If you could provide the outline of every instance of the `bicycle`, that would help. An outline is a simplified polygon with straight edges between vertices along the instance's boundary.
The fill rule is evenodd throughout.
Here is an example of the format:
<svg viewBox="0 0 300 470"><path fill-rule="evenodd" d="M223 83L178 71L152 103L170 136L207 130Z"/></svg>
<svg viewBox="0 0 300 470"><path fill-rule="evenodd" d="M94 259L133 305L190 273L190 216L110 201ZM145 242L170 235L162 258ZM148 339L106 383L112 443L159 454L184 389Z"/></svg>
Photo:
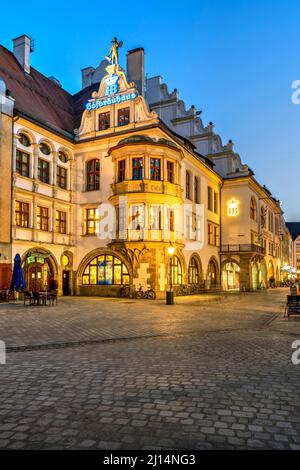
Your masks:
<svg viewBox="0 0 300 470"><path fill-rule="evenodd" d="M121 298L125 298L127 297L129 298L131 294L130 287L129 285L124 285L122 286L121 286L119 291L119 295Z"/></svg>
<svg viewBox="0 0 300 470"><path fill-rule="evenodd" d="M141 285L140 285L139 289L135 292L135 297L138 299L144 299L155 300L156 298L156 294L154 290L150 288L149 288L145 291L143 291L143 289Z"/></svg>
<svg viewBox="0 0 300 470"><path fill-rule="evenodd" d="M185 296L189 294L189 289L187 285L181 285L183 284L179 285L178 290L177 288L176 295L179 296Z"/></svg>

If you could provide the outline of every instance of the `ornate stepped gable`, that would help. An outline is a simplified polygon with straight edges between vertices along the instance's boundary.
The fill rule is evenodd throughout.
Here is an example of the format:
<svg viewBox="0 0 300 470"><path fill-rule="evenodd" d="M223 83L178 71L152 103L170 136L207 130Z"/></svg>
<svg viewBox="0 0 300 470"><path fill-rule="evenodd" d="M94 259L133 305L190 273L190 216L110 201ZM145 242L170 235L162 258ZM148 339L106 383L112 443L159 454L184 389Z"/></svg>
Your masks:
<svg viewBox="0 0 300 470"><path fill-rule="evenodd" d="M133 111L134 114L130 120L135 124L135 127L151 123L158 123L158 117L156 111L149 111L147 104L144 97L140 95L133 82L128 83L124 70L117 64L113 64L106 67L107 74L102 79L98 91L92 92L91 98L87 101L85 111L83 112L81 124L77 133L78 139L87 138L97 130L97 121L95 118L95 113L106 112L113 106L124 105L130 106L134 102Z"/></svg>

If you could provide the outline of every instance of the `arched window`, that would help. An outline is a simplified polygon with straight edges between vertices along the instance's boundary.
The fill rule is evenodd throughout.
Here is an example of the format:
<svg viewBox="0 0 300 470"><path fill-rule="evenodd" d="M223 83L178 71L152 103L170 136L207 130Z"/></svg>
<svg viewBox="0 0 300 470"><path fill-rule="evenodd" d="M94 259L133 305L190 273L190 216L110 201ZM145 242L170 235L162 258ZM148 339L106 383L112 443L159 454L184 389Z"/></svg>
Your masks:
<svg viewBox="0 0 300 470"><path fill-rule="evenodd" d="M193 256L190 261L189 265L188 274L188 280L189 284L199 284L200 280L200 267L198 262L196 258Z"/></svg>
<svg viewBox="0 0 300 470"><path fill-rule="evenodd" d="M84 271L82 279L83 285L116 285L129 284L129 275L128 270L124 263L118 258L114 256L107 254L103 254L96 257L89 262Z"/></svg>
<svg viewBox="0 0 300 470"><path fill-rule="evenodd" d="M95 159L87 162L86 167L86 190L89 191L99 190L100 188L100 161L99 159Z"/></svg>
<svg viewBox="0 0 300 470"><path fill-rule="evenodd" d="M63 163L67 163L69 159L65 152L61 151L59 151L58 156L59 160Z"/></svg>
<svg viewBox="0 0 300 470"><path fill-rule="evenodd" d="M43 142L40 145L40 151L45 155L50 155L51 151L50 146Z"/></svg>
<svg viewBox="0 0 300 470"><path fill-rule="evenodd" d="M173 285L182 284L182 271L181 264L177 256L173 256L171 260L171 265L172 283Z"/></svg>
<svg viewBox="0 0 300 470"><path fill-rule="evenodd" d="M208 280L210 281L210 285L216 285L217 283L217 266L215 261L213 260L212 259L209 263L207 273Z"/></svg>
<svg viewBox="0 0 300 470"><path fill-rule="evenodd" d="M250 218L255 221L257 220L257 206L256 201L254 197L251 197L250 204Z"/></svg>
<svg viewBox="0 0 300 470"><path fill-rule="evenodd" d="M28 147L32 144L31 143L29 137L24 133L20 133L19 136L19 141L23 146Z"/></svg>

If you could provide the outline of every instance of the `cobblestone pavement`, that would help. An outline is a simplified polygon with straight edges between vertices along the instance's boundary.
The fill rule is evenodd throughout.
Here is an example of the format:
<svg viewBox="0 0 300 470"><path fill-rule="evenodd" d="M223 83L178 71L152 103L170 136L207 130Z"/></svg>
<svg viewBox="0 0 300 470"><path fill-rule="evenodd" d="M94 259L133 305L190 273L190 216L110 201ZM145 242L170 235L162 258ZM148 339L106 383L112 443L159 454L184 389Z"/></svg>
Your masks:
<svg viewBox="0 0 300 470"><path fill-rule="evenodd" d="M9 349L6 365L0 365L0 448L21 449L57 449L61 448L80 449L246 449L300 449L300 400L299 395L300 367L291 363L292 342L300 337L300 318L282 319L282 312L285 290L280 289L264 293L230 296L215 300L195 297L177 299L175 306L165 306L160 302L136 302L95 299L63 299L58 307L38 308L0 307L0 339L5 340Z"/></svg>

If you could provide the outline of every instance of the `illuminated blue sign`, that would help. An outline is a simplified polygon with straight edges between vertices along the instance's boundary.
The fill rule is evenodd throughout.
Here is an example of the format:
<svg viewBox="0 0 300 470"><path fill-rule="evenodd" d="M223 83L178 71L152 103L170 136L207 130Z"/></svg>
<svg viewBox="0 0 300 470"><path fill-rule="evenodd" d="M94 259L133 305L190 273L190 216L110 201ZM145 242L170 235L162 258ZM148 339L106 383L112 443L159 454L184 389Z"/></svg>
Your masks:
<svg viewBox="0 0 300 470"><path fill-rule="evenodd" d="M119 103L134 99L138 96L137 93L131 93L122 95L118 95L114 97L108 97L107 99L97 100L92 102L88 102L86 105L86 110L88 110L97 109L105 106Z"/></svg>

